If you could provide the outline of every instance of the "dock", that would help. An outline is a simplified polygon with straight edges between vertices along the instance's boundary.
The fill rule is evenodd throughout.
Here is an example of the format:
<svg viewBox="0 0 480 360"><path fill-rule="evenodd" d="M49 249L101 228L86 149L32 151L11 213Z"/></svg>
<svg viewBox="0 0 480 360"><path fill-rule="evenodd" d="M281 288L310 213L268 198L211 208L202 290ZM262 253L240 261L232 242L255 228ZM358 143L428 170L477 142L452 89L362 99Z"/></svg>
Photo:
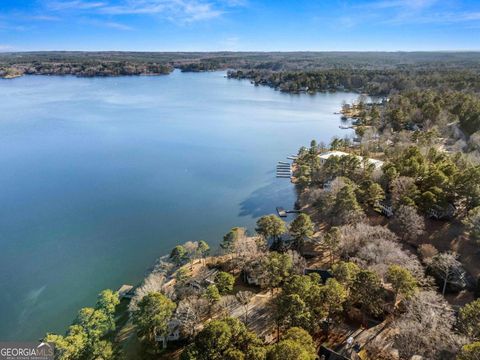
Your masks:
<svg viewBox="0 0 480 360"><path fill-rule="evenodd" d="M282 207L276 207L276 210L279 216L282 217L287 217L288 214L298 214L302 212L299 210L286 210Z"/></svg>
<svg viewBox="0 0 480 360"><path fill-rule="evenodd" d="M133 298L134 294L134 286L126 284L123 284L117 291L118 295L120 300L124 299L122 298L129 299Z"/></svg>
<svg viewBox="0 0 480 360"><path fill-rule="evenodd" d="M287 213L284 208L280 207L276 207L276 210L280 218L281 217L287 217Z"/></svg>
<svg viewBox="0 0 480 360"><path fill-rule="evenodd" d="M292 175L292 170L290 162L280 161L277 163L276 170L276 177L279 178L290 178Z"/></svg>

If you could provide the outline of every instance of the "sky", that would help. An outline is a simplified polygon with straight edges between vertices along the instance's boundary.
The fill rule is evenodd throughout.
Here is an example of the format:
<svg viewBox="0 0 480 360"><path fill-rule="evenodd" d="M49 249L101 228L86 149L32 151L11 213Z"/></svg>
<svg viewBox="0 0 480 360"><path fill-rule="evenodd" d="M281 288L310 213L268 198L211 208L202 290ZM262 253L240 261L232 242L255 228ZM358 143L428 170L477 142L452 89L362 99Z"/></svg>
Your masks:
<svg viewBox="0 0 480 360"><path fill-rule="evenodd" d="M0 51L82 50L169 51L417 51L444 50L480 50L480 0L374 0L358 1L336 0L118 0L0 0Z"/></svg>

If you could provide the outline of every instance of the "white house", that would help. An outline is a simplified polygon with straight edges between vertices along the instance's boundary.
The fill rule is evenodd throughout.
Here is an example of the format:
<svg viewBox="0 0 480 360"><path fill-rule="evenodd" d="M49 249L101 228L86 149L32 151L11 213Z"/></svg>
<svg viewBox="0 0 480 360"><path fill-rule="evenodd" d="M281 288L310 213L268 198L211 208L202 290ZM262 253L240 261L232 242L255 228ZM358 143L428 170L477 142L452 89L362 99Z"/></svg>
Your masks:
<svg viewBox="0 0 480 360"><path fill-rule="evenodd" d="M329 158L333 156L344 157L342 156L352 155L348 153L340 151L328 151L319 155L320 162L323 164ZM375 167L375 169L381 169L384 163L383 161L375 159L367 158L367 160L369 164L373 164ZM364 158L362 156L354 155L356 157L362 162Z"/></svg>
<svg viewBox="0 0 480 360"><path fill-rule="evenodd" d="M179 320L174 318L175 319L170 320L168 324L167 336L161 335L156 335L154 339L158 342L162 342L163 346L163 348L166 348L168 342L172 341L176 341L180 339L180 326L181 324Z"/></svg>

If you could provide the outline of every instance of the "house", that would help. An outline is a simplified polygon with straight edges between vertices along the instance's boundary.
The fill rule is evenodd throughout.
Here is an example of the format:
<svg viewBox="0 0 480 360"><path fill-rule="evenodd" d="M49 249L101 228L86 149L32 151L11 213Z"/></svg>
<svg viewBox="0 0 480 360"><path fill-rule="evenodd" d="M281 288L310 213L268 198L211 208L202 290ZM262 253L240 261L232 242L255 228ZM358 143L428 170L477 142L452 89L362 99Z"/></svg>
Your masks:
<svg viewBox="0 0 480 360"><path fill-rule="evenodd" d="M323 269L308 269L308 268L304 270L304 275L308 275L313 273L318 274L321 278L322 282L325 283L329 278L333 278L334 277L332 273L330 271Z"/></svg>
<svg viewBox="0 0 480 360"><path fill-rule="evenodd" d="M391 204L382 201L378 201L375 205L375 210L379 212L388 218L392 217L394 214L393 208Z"/></svg>
<svg viewBox="0 0 480 360"><path fill-rule="evenodd" d="M318 354L320 358L320 359L331 360L347 360L350 358L345 357L342 355L324 346L321 346L319 351Z"/></svg>
<svg viewBox="0 0 480 360"><path fill-rule="evenodd" d="M206 271L199 275L199 279L204 286L208 286L214 284L215 284L215 278L219 271L218 270L218 269L213 268L215 269L210 269Z"/></svg>
<svg viewBox="0 0 480 360"><path fill-rule="evenodd" d="M321 164L325 164L326 160L333 156L341 157L351 155L357 157L362 163L364 159L362 156L355 155L340 151L328 151L318 155L320 160ZM376 170L377 169L381 169L384 163L383 161L375 159L367 158L368 163L374 165Z"/></svg>
<svg viewBox="0 0 480 360"><path fill-rule="evenodd" d="M200 273L195 277L188 280L187 279L186 285L192 289L199 292L210 285L215 284L215 278L219 270L215 269L210 269Z"/></svg>
<svg viewBox="0 0 480 360"><path fill-rule="evenodd" d="M448 206L442 207L438 205L434 205L430 210L429 208L428 213L427 213L429 217L437 220L448 219L452 218L455 214L456 210L455 205L451 204L446 205Z"/></svg>
<svg viewBox="0 0 480 360"><path fill-rule="evenodd" d="M411 123L409 123L405 125L405 129L411 131L418 131L422 130L423 127L419 124Z"/></svg>
<svg viewBox="0 0 480 360"><path fill-rule="evenodd" d="M168 342L174 341L178 341L180 338L180 330L181 322L177 319L173 318L168 324L168 326L166 335L156 335L155 338L156 342L162 342L163 346L163 348L166 348Z"/></svg>
<svg viewBox="0 0 480 360"><path fill-rule="evenodd" d="M262 285L263 281L264 281L263 277L262 266L260 261L253 261L244 268L242 272L244 281L249 285L259 286Z"/></svg>
<svg viewBox="0 0 480 360"><path fill-rule="evenodd" d="M331 182L330 180L323 183L322 188L324 191L329 192L331 191L332 181Z"/></svg>
<svg viewBox="0 0 480 360"><path fill-rule="evenodd" d="M186 282L186 285L192 289L199 292L202 291L203 287L202 286L198 281L194 279L190 279L190 280Z"/></svg>

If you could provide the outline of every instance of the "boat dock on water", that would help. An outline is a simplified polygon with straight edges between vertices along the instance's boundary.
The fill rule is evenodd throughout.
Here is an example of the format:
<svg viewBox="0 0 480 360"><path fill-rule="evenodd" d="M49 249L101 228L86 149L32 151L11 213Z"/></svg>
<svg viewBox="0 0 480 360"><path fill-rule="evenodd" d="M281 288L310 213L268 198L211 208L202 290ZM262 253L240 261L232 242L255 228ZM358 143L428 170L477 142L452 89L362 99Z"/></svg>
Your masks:
<svg viewBox="0 0 480 360"><path fill-rule="evenodd" d="M280 218L281 217L287 217L287 213L283 207L276 207L276 210Z"/></svg>
<svg viewBox="0 0 480 360"><path fill-rule="evenodd" d="M279 178L289 178L292 176L292 172L291 163L282 161L280 161L277 163L276 170L276 177Z"/></svg>
<svg viewBox="0 0 480 360"><path fill-rule="evenodd" d="M294 213L295 214L301 213L301 211L299 210L286 210L282 207L276 207L276 210L280 218L281 217L287 217L289 213L290 214Z"/></svg>

